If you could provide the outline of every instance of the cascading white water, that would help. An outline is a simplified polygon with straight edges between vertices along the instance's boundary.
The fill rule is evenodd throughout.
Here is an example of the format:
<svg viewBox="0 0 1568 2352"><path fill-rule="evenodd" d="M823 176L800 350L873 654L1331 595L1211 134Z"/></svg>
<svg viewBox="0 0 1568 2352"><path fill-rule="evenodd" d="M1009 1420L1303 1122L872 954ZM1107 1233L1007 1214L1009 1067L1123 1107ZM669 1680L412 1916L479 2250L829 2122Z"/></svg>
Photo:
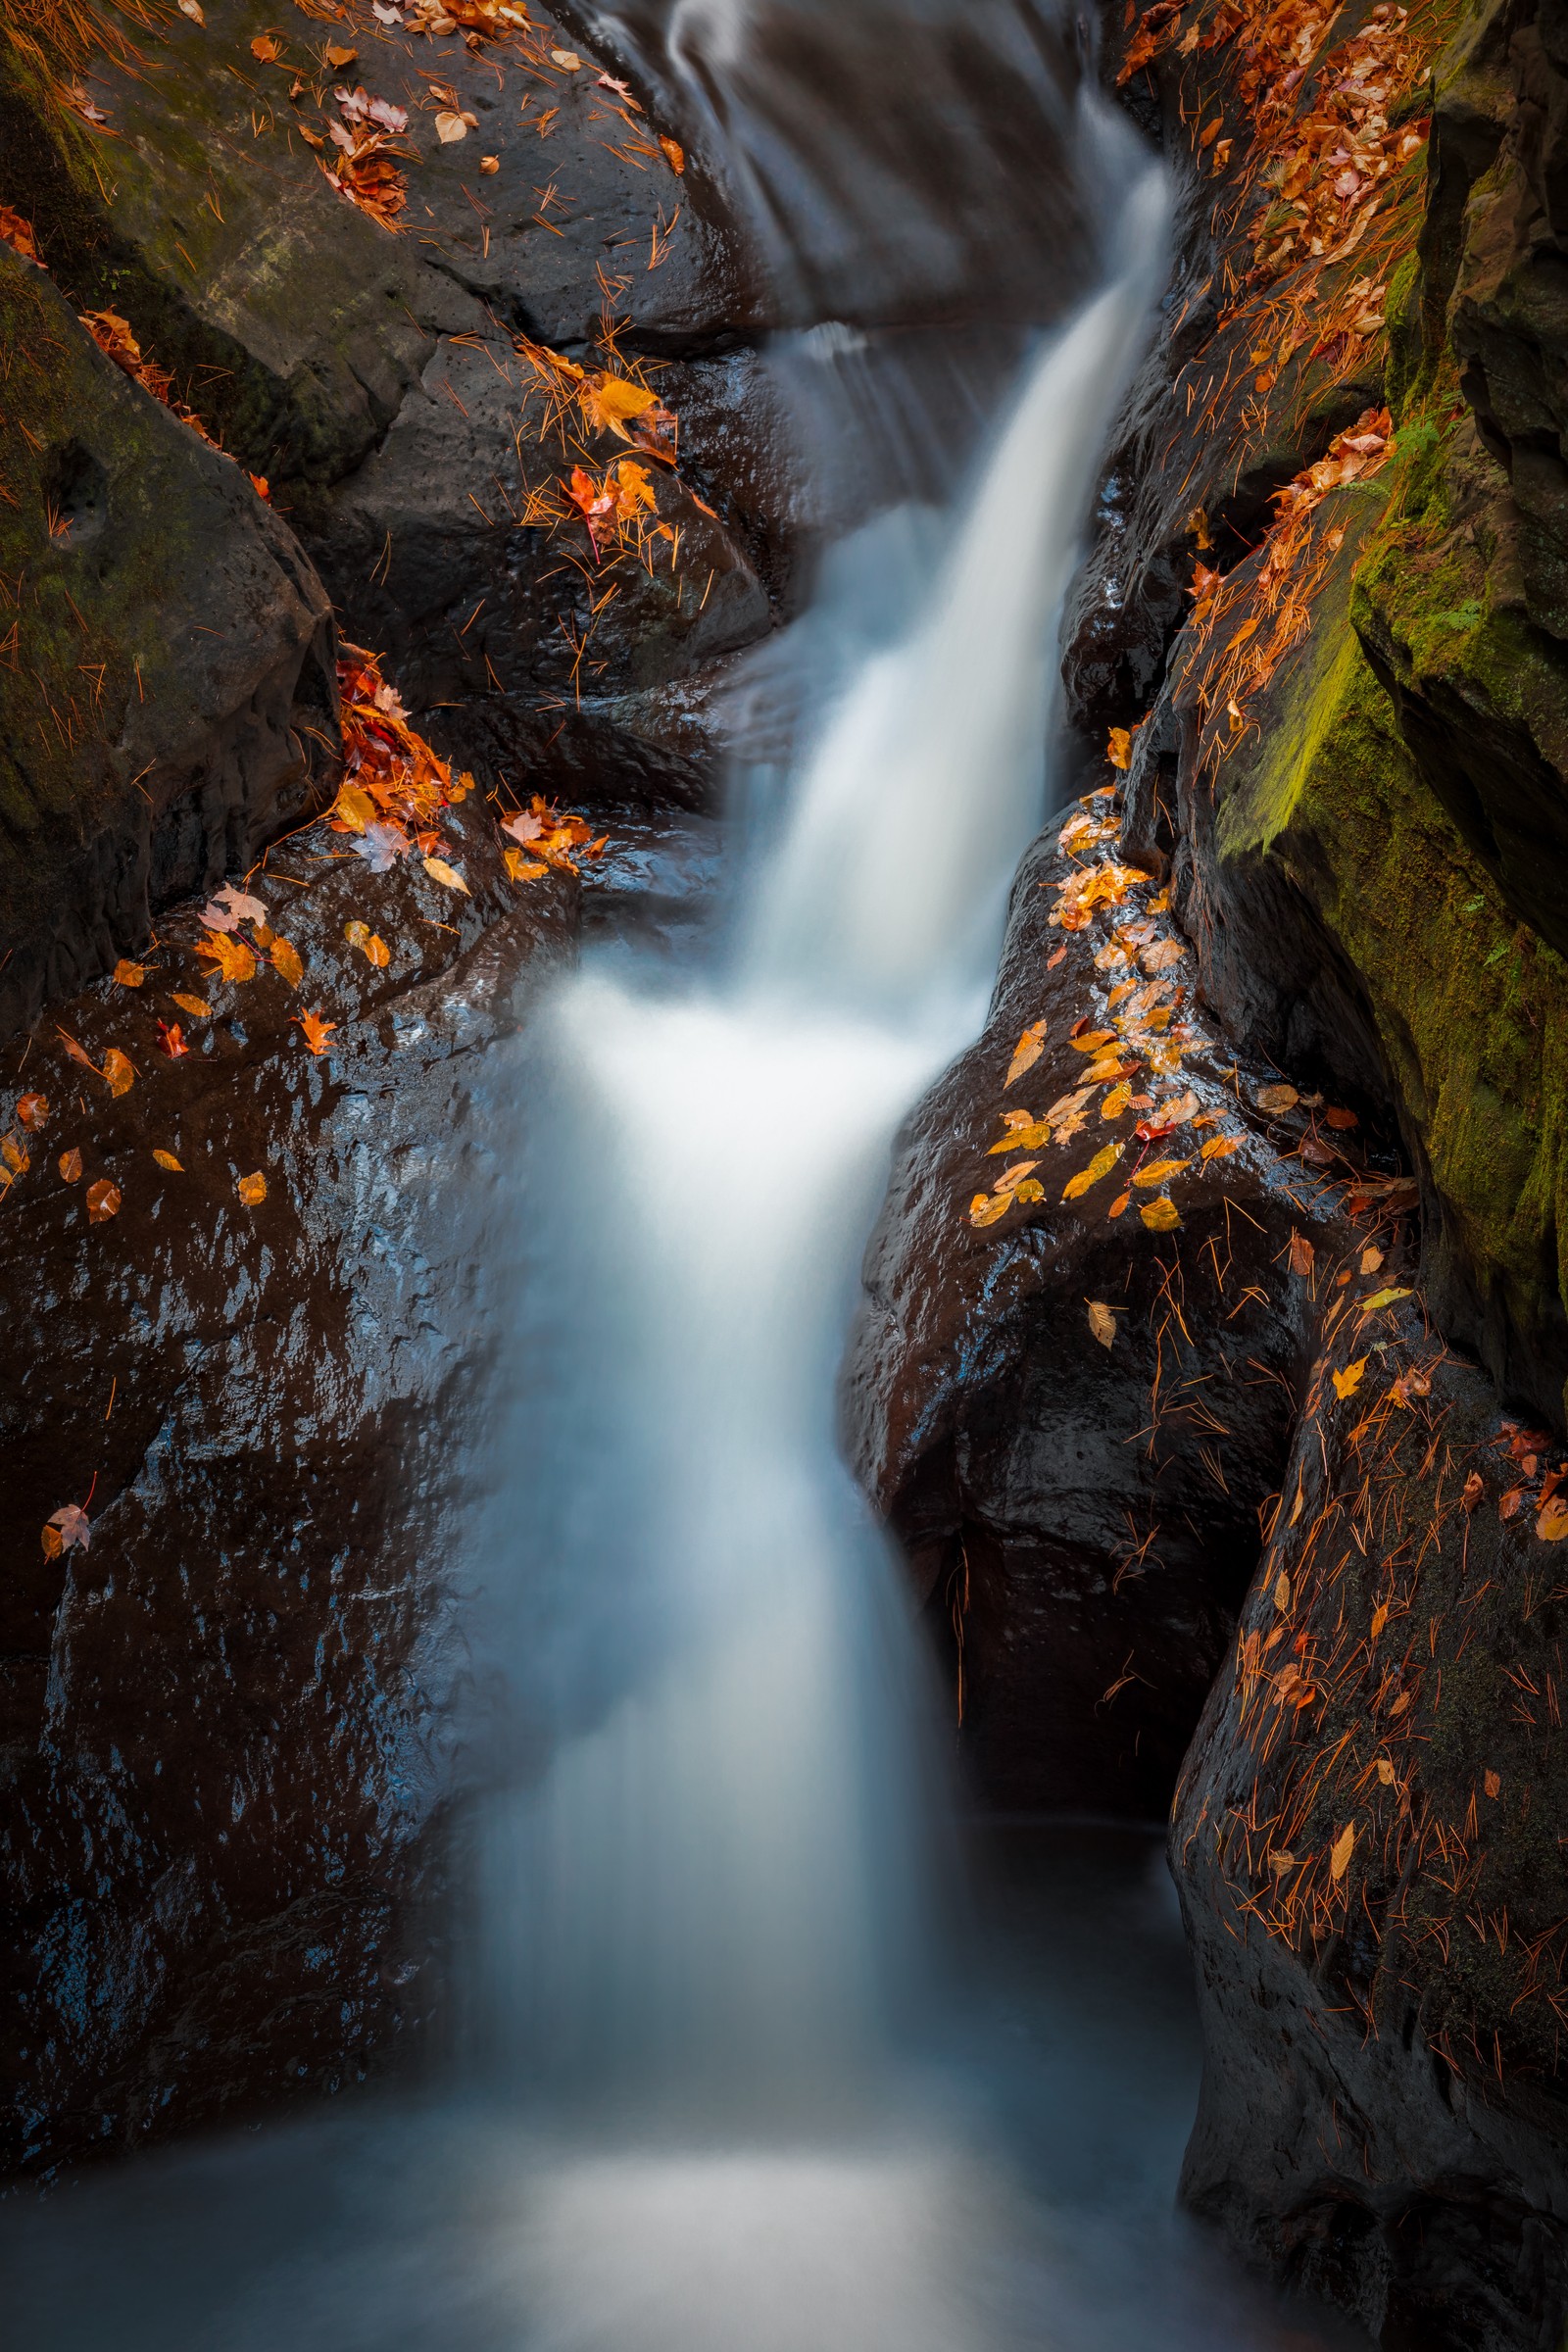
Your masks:
<svg viewBox="0 0 1568 2352"><path fill-rule="evenodd" d="M564 1103L558 1184L592 1178L595 1298L575 1301L593 1352L583 1392L596 1421L595 1491L565 1540L557 1579L599 1625L618 1602L640 1630L614 1687L579 1708L529 1798L502 1869L522 1874L498 1978L535 2070L572 2087L700 2111L707 2131L801 2123L877 2062L904 1962L921 1943L915 1674L891 1566L834 1451L831 1399L847 1297L899 1117L975 1027L993 966L1009 877L1042 813L1044 744L1059 613L1099 443L1137 347L1158 248L1163 192L1152 173L1127 198L1121 246L1138 258L1041 353L961 522L902 642L866 660L819 735L760 871L729 973L669 988L590 966L558 999L551 1031Z"/></svg>

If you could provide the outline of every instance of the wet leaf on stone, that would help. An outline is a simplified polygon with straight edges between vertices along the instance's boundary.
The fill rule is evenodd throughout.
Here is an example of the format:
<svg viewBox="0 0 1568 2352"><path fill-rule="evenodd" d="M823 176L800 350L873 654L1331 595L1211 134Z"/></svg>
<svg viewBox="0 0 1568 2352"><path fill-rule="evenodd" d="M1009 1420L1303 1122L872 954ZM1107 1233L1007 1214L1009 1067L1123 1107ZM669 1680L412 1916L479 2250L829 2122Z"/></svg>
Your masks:
<svg viewBox="0 0 1568 2352"><path fill-rule="evenodd" d="M213 1009L207 1001L187 993L172 992L172 1000L173 1004L194 1017L211 1018Z"/></svg>
<svg viewBox="0 0 1568 2352"><path fill-rule="evenodd" d="M1389 1610L1387 1603L1380 1603L1373 1611L1370 1628L1370 1639L1376 1642L1388 1620Z"/></svg>
<svg viewBox="0 0 1568 2352"><path fill-rule="evenodd" d="M72 1148L61 1154L57 1163L61 1177L67 1184L73 1184L80 1180L82 1172L82 1161L79 1150Z"/></svg>
<svg viewBox="0 0 1568 2352"><path fill-rule="evenodd" d="M438 139L442 144L456 143L466 138L468 126L461 113L443 109L435 115L435 126Z"/></svg>
<svg viewBox="0 0 1568 2352"><path fill-rule="evenodd" d="M293 1024L301 1027L305 1042L314 1055L319 1055L327 1050L327 1038L338 1024L323 1019L318 1012L308 1011L303 1015L295 1016Z"/></svg>
<svg viewBox="0 0 1568 2352"><path fill-rule="evenodd" d="M1490 1799L1496 1799L1500 1793L1501 1784L1500 1776L1494 1770L1489 1769L1484 1772L1483 1783L1486 1795Z"/></svg>
<svg viewBox="0 0 1568 2352"><path fill-rule="evenodd" d="M66 1053L72 1059L96 1076L100 1074L97 1066L80 1043L57 1024L57 1031Z"/></svg>
<svg viewBox="0 0 1568 2352"><path fill-rule="evenodd" d="M1387 1288L1379 1291L1362 1302L1360 1310L1363 1316L1370 1314L1413 1295L1409 1288Z"/></svg>
<svg viewBox="0 0 1568 2352"><path fill-rule="evenodd" d="M1073 1050L1083 1053L1098 1053L1103 1048L1117 1043L1114 1030L1091 1029L1085 1033L1074 1037L1070 1040Z"/></svg>
<svg viewBox="0 0 1568 2352"><path fill-rule="evenodd" d="M1008 1088L1042 1057L1049 1023L1043 1018L1024 1028L1017 1042L1004 1083Z"/></svg>
<svg viewBox="0 0 1568 2352"><path fill-rule="evenodd" d="M1554 1495L1545 1503L1537 1520L1536 1533L1540 1540L1551 1543L1562 1541L1568 1534L1568 1496Z"/></svg>
<svg viewBox="0 0 1568 2352"><path fill-rule="evenodd" d="M1201 1147L1200 1155L1203 1162L1232 1154L1240 1149L1240 1138L1222 1135L1210 1138Z"/></svg>
<svg viewBox="0 0 1568 2352"><path fill-rule="evenodd" d="M345 924L344 936L348 944L360 951L373 966L379 969L386 968L390 961L390 951L385 942L363 921L356 919Z"/></svg>
<svg viewBox="0 0 1568 2352"><path fill-rule="evenodd" d="M507 849L503 854L506 870L510 879L515 883L535 879L545 874L549 869L544 861L528 858L521 849Z"/></svg>
<svg viewBox="0 0 1568 2352"><path fill-rule="evenodd" d="M303 963L298 952L288 940L275 935L271 938L269 951L271 962L290 987L299 988L303 978Z"/></svg>
<svg viewBox="0 0 1568 2352"><path fill-rule="evenodd" d="M130 988L140 988L146 979L146 967L139 963L121 958L114 967L112 978L120 985Z"/></svg>
<svg viewBox="0 0 1568 2352"><path fill-rule="evenodd" d="M670 137L661 135L657 142L669 163L672 170L677 175L683 174L685 168L685 154L679 143Z"/></svg>
<svg viewBox="0 0 1568 2352"><path fill-rule="evenodd" d="M1118 1143L1107 1145L1095 1154L1088 1166L1070 1178L1061 1196L1064 1200L1080 1198L1111 1171L1122 1156L1123 1146Z"/></svg>
<svg viewBox="0 0 1568 2352"><path fill-rule="evenodd" d="M458 890L466 895L470 895L467 884L450 863L439 857L425 856L422 859L424 870L436 881L446 887Z"/></svg>
<svg viewBox="0 0 1568 2352"><path fill-rule="evenodd" d="M103 1177L90 1185L85 1196L89 1220L94 1223L108 1221L118 1214L122 1204L122 1195L118 1187L109 1179Z"/></svg>
<svg viewBox="0 0 1568 2352"><path fill-rule="evenodd" d="M1283 1114L1296 1106L1299 1100L1298 1090L1285 1084L1268 1085L1259 1090L1256 1099L1258 1107L1270 1115Z"/></svg>
<svg viewBox="0 0 1568 2352"><path fill-rule="evenodd" d="M1026 1116L1022 1119L1009 1122L1009 1132L988 1149L988 1155L995 1155L1014 1150L1030 1151L1042 1149L1050 1143L1053 1130L1043 1121L1035 1121Z"/></svg>
<svg viewBox="0 0 1568 2352"><path fill-rule="evenodd" d="M173 1172L183 1172L182 1164L173 1153L163 1149L154 1149L153 1155L156 1163L167 1170Z"/></svg>
<svg viewBox="0 0 1568 2352"><path fill-rule="evenodd" d="M180 1023L167 1024L159 1019L159 1039L160 1049L169 1059L176 1059L187 1055L190 1050L183 1039Z"/></svg>
<svg viewBox="0 0 1568 2352"><path fill-rule="evenodd" d="M256 959L253 951L241 941L224 933L209 930L196 945L196 954L212 962L218 976L238 983L248 982L255 975Z"/></svg>
<svg viewBox="0 0 1568 2352"><path fill-rule="evenodd" d="M250 43L251 54L261 63L274 63L282 56L285 45L283 38L275 32L269 31L254 36Z"/></svg>
<svg viewBox="0 0 1568 2352"><path fill-rule="evenodd" d="M1124 1189L1112 1201L1107 1211L1107 1218L1112 1220L1117 1218L1124 1213L1130 1202L1131 1197L1130 1189Z"/></svg>
<svg viewBox="0 0 1568 2352"><path fill-rule="evenodd" d="M1191 1160L1186 1158L1167 1158L1154 1161L1137 1172L1132 1178L1133 1186L1142 1189L1154 1187L1192 1166Z"/></svg>
<svg viewBox="0 0 1568 2352"><path fill-rule="evenodd" d="M1364 1374L1367 1358L1363 1356L1351 1362L1342 1370L1336 1369L1332 1376L1336 1394L1342 1400L1351 1395L1360 1384Z"/></svg>
<svg viewBox="0 0 1568 2352"><path fill-rule="evenodd" d="M135 1067L120 1049L111 1047L106 1053L101 1074L107 1084L113 1097L120 1097L129 1091L137 1075Z"/></svg>
<svg viewBox="0 0 1568 2352"><path fill-rule="evenodd" d="M1332 1881L1337 1884L1344 1878L1349 1863L1355 1842L1355 1828L1353 1824L1348 1824L1337 1837L1330 1851L1330 1871Z"/></svg>
<svg viewBox="0 0 1568 2352"><path fill-rule="evenodd" d="M1315 1263L1315 1250L1312 1242L1298 1230L1293 1228L1290 1236L1288 1255L1290 1271L1293 1275L1304 1280L1311 1277Z"/></svg>
<svg viewBox="0 0 1568 2352"><path fill-rule="evenodd" d="M1112 766L1121 772L1129 767L1133 733L1137 730L1113 726L1109 731L1105 756Z"/></svg>
<svg viewBox="0 0 1568 2352"><path fill-rule="evenodd" d="M57 1557L63 1552L77 1547L87 1549L90 1545L90 1527L85 1511L79 1506L69 1503L52 1514L43 1532L42 1543L46 1556Z"/></svg>
<svg viewBox="0 0 1568 2352"><path fill-rule="evenodd" d="M1336 1106L1329 1106L1324 1113L1325 1124L1336 1131L1350 1131L1359 1125L1357 1114L1347 1108Z"/></svg>
<svg viewBox="0 0 1568 2352"><path fill-rule="evenodd" d="M1146 949L1141 958L1144 970L1152 975L1169 969L1184 958L1186 951L1182 943L1174 939L1163 939Z"/></svg>
<svg viewBox="0 0 1568 2352"><path fill-rule="evenodd" d="M1181 1222L1180 1214L1174 1201L1165 1194L1140 1205L1140 1215L1147 1228L1157 1232L1179 1229Z"/></svg>
<svg viewBox="0 0 1568 2352"><path fill-rule="evenodd" d="M1114 1311L1104 1303L1095 1299L1088 1302L1088 1319L1092 1336L1108 1350L1113 1346L1117 1328Z"/></svg>
<svg viewBox="0 0 1568 2352"><path fill-rule="evenodd" d="M254 1207L262 1203L267 1198L267 1180L260 1170L237 1179L236 1191L239 1199L245 1205Z"/></svg>
<svg viewBox="0 0 1568 2352"><path fill-rule="evenodd" d="M15 1176L25 1173L30 1166L30 1154L9 1134L0 1143L0 1158Z"/></svg>
<svg viewBox="0 0 1568 2352"><path fill-rule="evenodd" d="M1380 1784L1385 1787L1393 1786L1396 1778L1395 1767L1390 1759L1381 1757L1376 1760L1376 1771Z"/></svg>
<svg viewBox="0 0 1568 2352"><path fill-rule="evenodd" d="M1273 1595L1276 1607L1282 1612L1288 1611L1291 1605L1291 1587L1288 1575L1282 1571L1277 1577Z"/></svg>
<svg viewBox="0 0 1568 2352"><path fill-rule="evenodd" d="M47 1099L39 1093L29 1092L20 1098L16 1106L16 1116L20 1125L28 1132L39 1132L48 1120L50 1106Z"/></svg>

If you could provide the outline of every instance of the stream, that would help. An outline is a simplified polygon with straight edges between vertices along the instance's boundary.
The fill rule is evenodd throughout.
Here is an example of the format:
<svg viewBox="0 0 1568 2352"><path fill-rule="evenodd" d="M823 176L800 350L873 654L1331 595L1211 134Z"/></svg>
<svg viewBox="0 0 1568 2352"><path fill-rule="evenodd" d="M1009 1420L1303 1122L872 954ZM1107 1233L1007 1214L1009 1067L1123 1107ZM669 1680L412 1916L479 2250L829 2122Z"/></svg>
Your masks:
<svg viewBox="0 0 1568 2352"><path fill-rule="evenodd" d="M900 1120L982 1023L1014 867L1066 783L1053 748L1056 634L1105 433L1161 290L1168 191L1127 126L1091 92L1079 28L1000 0L907 0L898 9L685 0L598 22L659 79L726 172L786 320L768 360L795 425L813 594L734 682L738 768L709 917L647 941L606 924L495 1074L497 1124L516 1123L514 1347L490 1498L476 1527L472 1638L486 1703L471 1740L486 1768L456 1972L461 2024L439 2081L81 2175L39 2206L0 2213L8 2299L28 2352L1118 2352L1135 2344L1266 2352L1350 2340L1254 2291L1173 2209L1198 2070L1186 1960L1157 1833L1128 1826L987 1823L953 1778L951 1726L890 1552L838 1458L834 1379L859 1261Z"/></svg>

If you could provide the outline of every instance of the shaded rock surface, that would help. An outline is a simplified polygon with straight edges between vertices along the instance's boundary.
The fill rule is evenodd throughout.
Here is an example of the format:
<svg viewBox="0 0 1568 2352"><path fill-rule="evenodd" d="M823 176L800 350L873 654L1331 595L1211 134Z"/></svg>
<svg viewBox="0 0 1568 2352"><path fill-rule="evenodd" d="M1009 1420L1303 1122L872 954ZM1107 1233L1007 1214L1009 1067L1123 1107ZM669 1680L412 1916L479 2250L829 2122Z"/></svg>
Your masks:
<svg viewBox="0 0 1568 2352"><path fill-rule="evenodd" d="M377 876L322 826L283 845L250 884L305 966L298 990L266 962L247 983L210 982L193 955L190 912L168 919L140 988L103 982L54 1010L95 1064L116 1046L138 1073L120 1096L67 1055L53 1026L8 1064L1 1107L42 1094L0 1225L0 1290L10 1336L0 1400L7 1493L3 1726L6 2165L37 2170L294 2092L332 2089L429 2026L439 1971L435 1911L463 1649L454 1627L460 1499L474 1471L461 1439L492 1346L479 1266L500 1150L493 1056L515 1026L519 1000L570 949L579 893L570 876L508 883L489 811L473 802L447 828L470 895L432 881L415 859ZM39 1533L64 1504L86 1505L90 1543L46 1557ZM343 934L367 918L391 951L380 971ZM296 1019L308 1006L335 1024L317 1057ZM158 1023L180 1024L190 1052L172 1061L160 1049ZM116 1191L118 1213L93 1221L93 1187ZM195 991L214 1007L205 1021L172 1001ZM247 1203L237 1184L259 1174L266 1198Z"/></svg>
<svg viewBox="0 0 1568 2352"><path fill-rule="evenodd" d="M140 944L159 908L243 865L304 806L336 710L330 612L319 581L292 535L257 497L245 475L139 389L100 351L46 275L0 244L0 335L7 352L6 399L0 409L0 594L6 621L0 688L0 1038Z"/></svg>

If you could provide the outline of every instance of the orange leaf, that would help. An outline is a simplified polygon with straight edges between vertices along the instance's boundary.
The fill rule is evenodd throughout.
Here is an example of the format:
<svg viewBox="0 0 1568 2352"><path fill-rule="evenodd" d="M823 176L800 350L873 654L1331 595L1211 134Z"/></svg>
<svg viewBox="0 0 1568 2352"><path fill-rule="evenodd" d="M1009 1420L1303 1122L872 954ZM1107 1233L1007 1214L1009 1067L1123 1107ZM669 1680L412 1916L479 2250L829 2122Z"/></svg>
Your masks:
<svg viewBox="0 0 1568 2352"><path fill-rule="evenodd" d="M122 958L115 965L112 978L120 985L136 989L144 984L146 974L145 966Z"/></svg>
<svg viewBox="0 0 1568 2352"><path fill-rule="evenodd" d="M1097 1053L1104 1047L1115 1043L1115 1033L1110 1030L1098 1030L1092 1029L1069 1040L1073 1050L1083 1053Z"/></svg>
<svg viewBox="0 0 1568 2352"><path fill-rule="evenodd" d="M1336 1884L1344 1878L1351 1857L1355 1840L1355 1827L1348 1824L1334 1841L1330 1854L1330 1868L1332 1881Z"/></svg>
<svg viewBox="0 0 1568 2352"><path fill-rule="evenodd" d="M109 1048L100 1073L108 1085L112 1096L119 1097L129 1091L137 1074L135 1067L124 1054L116 1048Z"/></svg>
<svg viewBox="0 0 1568 2352"><path fill-rule="evenodd" d="M172 992L172 1001L186 1012L196 1017L205 1018L211 1017L213 1008L206 1001L190 994L175 992Z"/></svg>
<svg viewBox="0 0 1568 2352"><path fill-rule="evenodd" d="M522 850L510 848L504 852L504 862L509 878L515 883L535 879L550 871L548 865L541 861L528 858Z"/></svg>
<svg viewBox="0 0 1568 2352"><path fill-rule="evenodd" d="M89 1220L94 1223L108 1221L118 1213L122 1204L122 1193L108 1178L97 1180L87 1188L86 1199Z"/></svg>
<svg viewBox="0 0 1568 2352"><path fill-rule="evenodd" d="M256 958L251 949L236 937L217 931L208 931L197 944L195 952L215 964L219 976L239 983L248 982L255 974Z"/></svg>
<svg viewBox="0 0 1568 2352"><path fill-rule="evenodd" d="M685 168L685 157L683 149L672 137L661 136L657 142L677 175L683 174Z"/></svg>
<svg viewBox="0 0 1568 2352"><path fill-rule="evenodd" d="M386 968L390 960L390 951L383 939L370 931L368 925L357 919L346 923L344 935L347 942L361 952L375 968Z"/></svg>
<svg viewBox="0 0 1568 2352"><path fill-rule="evenodd" d="M323 1020L319 1014L310 1011L302 1016L295 1016L294 1024L302 1028L304 1039L313 1054L318 1056L326 1051L326 1039L338 1024Z"/></svg>
<svg viewBox="0 0 1568 2352"><path fill-rule="evenodd" d="M72 1185L80 1179L82 1172L82 1161L79 1150L73 1148L61 1154L58 1162L59 1172L63 1180Z"/></svg>
<svg viewBox="0 0 1568 2352"><path fill-rule="evenodd" d="M246 1205L254 1207L264 1201L267 1196L267 1182L264 1174L258 1171L238 1179L236 1188L239 1200Z"/></svg>
<svg viewBox="0 0 1568 2352"><path fill-rule="evenodd" d="M17 1175L25 1173L30 1166L30 1155L12 1136L6 1136L0 1143L0 1160Z"/></svg>
<svg viewBox="0 0 1568 2352"><path fill-rule="evenodd" d="M1200 1149L1200 1158L1205 1161L1233 1154L1240 1147L1240 1139L1233 1136L1218 1136L1209 1139Z"/></svg>
<svg viewBox="0 0 1568 2352"><path fill-rule="evenodd" d="M302 960L297 951L288 940L274 935L270 946L270 961L291 988L299 988L303 977Z"/></svg>
<svg viewBox="0 0 1568 2352"><path fill-rule="evenodd" d="M1315 1251L1311 1241L1294 1227L1290 1236L1288 1255L1291 1274L1302 1279L1310 1279L1315 1263Z"/></svg>
<svg viewBox="0 0 1568 2352"><path fill-rule="evenodd" d="M69 1056L96 1076L101 1074L84 1048L77 1041L57 1024L57 1032Z"/></svg>
<svg viewBox="0 0 1568 2352"><path fill-rule="evenodd" d="M1043 1053L1048 1025L1046 1019L1040 1019L1024 1029L1014 1050L1004 1083L1004 1087L1009 1087L1039 1060Z"/></svg>
<svg viewBox="0 0 1568 2352"><path fill-rule="evenodd" d="M32 1132L40 1130L47 1121L50 1106L46 1098L39 1093L26 1093L20 1098L16 1106L16 1116L23 1129Z"/></svg>
<svg viewBox="0 0 1568 2352"><path fill-rule="evenodd" d="M275 32L269 31L254 36L249 44L252 56L263 64L276 62L282 54L285 44L283 38Z"/></svg>
<svg viewBox="0 0 1568 2352"><path fill-rule="evenodd" d="M1131 1083L1125 1080L1113 1086L1103 1099L1101 1105L1101 1115L1103 1120L1110 1120L1119 1117L1127 1109L1131 1096Z"/></svg>
<svg viewBox="0 0 1568 2352"><path fill-rule="evenodd" d="M155 1161L165 1169L174 1172L183 1172L181 1163L173 1153L162 1149L155 1149L153 1154Z"/></svg>
<svg viewBox="0 0 1568 2352"><path fill-rule="evenodd" d="M1106 757L1110 764L1119 771L1124 771L1129 767L1133 733L1137 731L1113 726L1109 729L1106 753Z"/></svg>
<svg viewBox="0 0 1568 2352"><path fill-rule="evenodd" d="M186 1056L190 1051L184 1041L180 1024L167 1024L160 1020L159 1025L160 1036L159 1041L161 1051L172 1060Z"/></svg>

